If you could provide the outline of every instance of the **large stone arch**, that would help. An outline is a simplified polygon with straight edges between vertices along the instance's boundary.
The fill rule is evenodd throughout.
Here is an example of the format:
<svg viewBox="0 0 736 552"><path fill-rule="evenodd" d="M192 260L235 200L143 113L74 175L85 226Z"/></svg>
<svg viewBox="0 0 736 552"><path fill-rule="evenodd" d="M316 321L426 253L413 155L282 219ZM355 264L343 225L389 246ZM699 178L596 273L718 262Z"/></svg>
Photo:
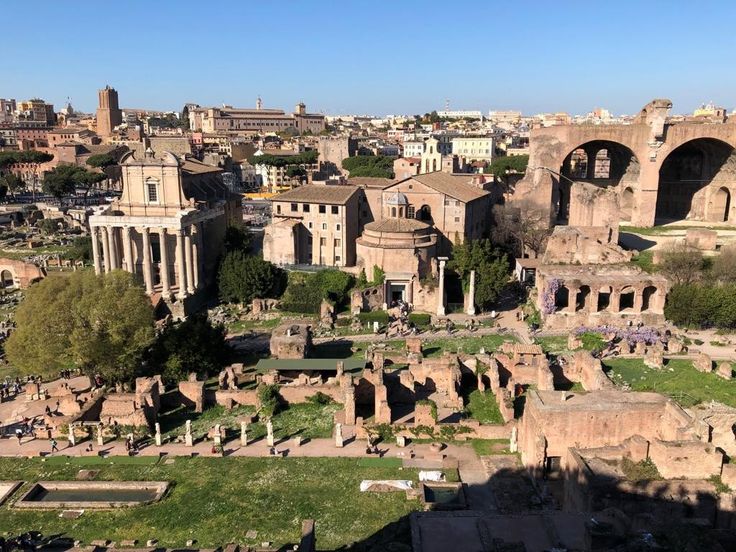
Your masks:
<svg viewBox="0 0 736 552"><path fill-rule="evenodd" d="M570 205L574 200L572 189L572 182L584 182L600 188L612 188L620 195L624 189L637 189L641 168L640 161L635 152L628 146L618 141L597 139L580 144L570 150L564 158L559 169L559 176L553 188L553 210L557 223L565 223L569 219ZM621 217L621 213L613 213L615 218Z"/></svg>
<svg viewBox="0 0 736 552"><path fill-rule="evenodd" d="M730 197L736 184L736 149L730 141L705 136L693 138L682 142L678 146L669 148L669 153L661 159L659 166L656 207L654 219L655 225L682 220L722 222L729 219L725 214L726 203L730 207ZM717 196L723 190L720 202ZM720 208L720 215L713 213Z"/></svg>

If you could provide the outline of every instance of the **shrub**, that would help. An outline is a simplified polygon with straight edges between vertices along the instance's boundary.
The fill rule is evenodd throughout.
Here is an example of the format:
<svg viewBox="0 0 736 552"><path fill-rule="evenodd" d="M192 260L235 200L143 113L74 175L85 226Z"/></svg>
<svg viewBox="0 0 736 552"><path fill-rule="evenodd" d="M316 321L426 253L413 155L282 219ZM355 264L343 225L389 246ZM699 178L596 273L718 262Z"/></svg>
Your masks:
<svg viewBox="0 0 736 552"><path fill-rule="evenodd" d="M336 269L326 269L312 274L300 273L290 273L289 282L282 301L282 307L288 311L313 314L319 312L320 305L323 299L327 299L336 305L338 309L346 304L349 298L349 290L353 287L354 279L351 275Z"/></svg>
<svg viewBox="0 0 736 552"><path fill-rule="evenodd" d="M274 384L269 385L261 385L257 390L257 396L259 407L259 413L263 418L268 419L272 418L278 411L280 406L280 398L278 385Z"/></svg>
<svg viewBox="0 0 736 552"><path fill-rule="evenodd" d="M409 322L413 324L418 327L428 327L431 323L431 315L424 313L410 313L408 317Z"/></svg>
<svg viewBox="0 0 736 552"><path fill-rule="evenodd" d="M331 404L335 401L328 395L319 391L314 395L310 396L306 399L308 403L316 405L326 405Z"/></svg>
<svg viewBox="0 0 736 552"><path fill-rule="evenodd" d="M387 324L389 321L389 317L387 312L378 310L380 311L375 311L360 313L357 315L359 320L363 323L368 323L379 322L379 324Z"/></svg>

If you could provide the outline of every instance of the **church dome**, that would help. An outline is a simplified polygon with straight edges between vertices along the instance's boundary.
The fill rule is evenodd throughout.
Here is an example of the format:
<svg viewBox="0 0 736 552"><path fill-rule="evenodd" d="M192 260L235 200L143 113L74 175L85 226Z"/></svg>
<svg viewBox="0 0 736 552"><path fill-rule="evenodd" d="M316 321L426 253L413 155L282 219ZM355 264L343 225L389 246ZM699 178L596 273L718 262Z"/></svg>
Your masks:
<svg viewBox="0 0 736 552"><path fill-rule="evenodd" d="M396 192L388 195L386 200L386 204L394 206L399 205L408 205L408 200L405 194L400 192Z"/></svg>

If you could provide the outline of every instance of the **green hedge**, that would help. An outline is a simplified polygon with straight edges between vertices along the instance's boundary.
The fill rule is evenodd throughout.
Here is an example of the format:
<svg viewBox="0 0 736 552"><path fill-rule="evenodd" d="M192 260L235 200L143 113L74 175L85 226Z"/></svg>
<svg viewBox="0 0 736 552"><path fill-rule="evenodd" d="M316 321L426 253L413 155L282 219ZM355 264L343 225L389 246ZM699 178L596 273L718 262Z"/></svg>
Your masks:
<svg viewBox="0 0 736 552"><path fill-rule="evenodd" d="M431 315L424 313L410 313L408 317L409 322L413 323L416 327L425 327L431 325Z"/></svg>
<svg viewBox="0 0 736 552"><path fill-rule="evenodd" d="M363 323L368 323L379 322L379 324L387 324L389 320L388 312L383 311L374 311L370 312L360 313L358 315L359 320Z"/></svg>

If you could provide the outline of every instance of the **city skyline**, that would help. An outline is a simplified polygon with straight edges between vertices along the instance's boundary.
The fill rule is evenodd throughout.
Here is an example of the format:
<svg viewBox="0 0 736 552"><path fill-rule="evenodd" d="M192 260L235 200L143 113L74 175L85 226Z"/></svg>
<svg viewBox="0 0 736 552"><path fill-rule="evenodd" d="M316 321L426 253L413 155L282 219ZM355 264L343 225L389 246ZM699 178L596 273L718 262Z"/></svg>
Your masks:
<svg viewBox="0 0 736 552"><path fill-rule="evenodd" d="M736 9L724 2L711 2L708 14L685 3L650 3L644 8L627 1L613 6L597 6L593 15L584 3L568 2L562 9L541 4L526 12L504 5L467 2L452 6L457 18L436 4L408 2L367 13L360 5L344 6L330 2L282 3L279 7L222 2L215 5L218 24L194 26L190 2L150 4L134 0L121 7L84 2L74 17L60 4L42 2L50 19L64 30L64 39L49 57L46 30L16 26L7 28L5 80L0 96L21 99L39 96L60 108L70 96L75 109L93 113L96 103L96 91L107 83L119 90L121 107L179 111L186 102L210 105L252 106L260 95L266 107L290 109L302 100L310 111L328 114L411 114L443 109L448 98L452 109L516 109L528 114L562 111L581 114L600 106L616 114L634 114L652 97L670 97L676 113L685 113L710 100L731 110L734 105L729 93L736 86L736 76L724 71L717 55L705 56L704 52L733 51L736 41L727 26ZM659 29L677 29L677 42L651 33L653 20ZM21 3L10 0L5 12L21 11ZM709 17L708 27L690 24L698 18ZM115 26L123 30L118 38L108 32ZM113 27L95 24L100 21L110 21ZM33 60L35 68L30 72L27 60Z"/></svg>

